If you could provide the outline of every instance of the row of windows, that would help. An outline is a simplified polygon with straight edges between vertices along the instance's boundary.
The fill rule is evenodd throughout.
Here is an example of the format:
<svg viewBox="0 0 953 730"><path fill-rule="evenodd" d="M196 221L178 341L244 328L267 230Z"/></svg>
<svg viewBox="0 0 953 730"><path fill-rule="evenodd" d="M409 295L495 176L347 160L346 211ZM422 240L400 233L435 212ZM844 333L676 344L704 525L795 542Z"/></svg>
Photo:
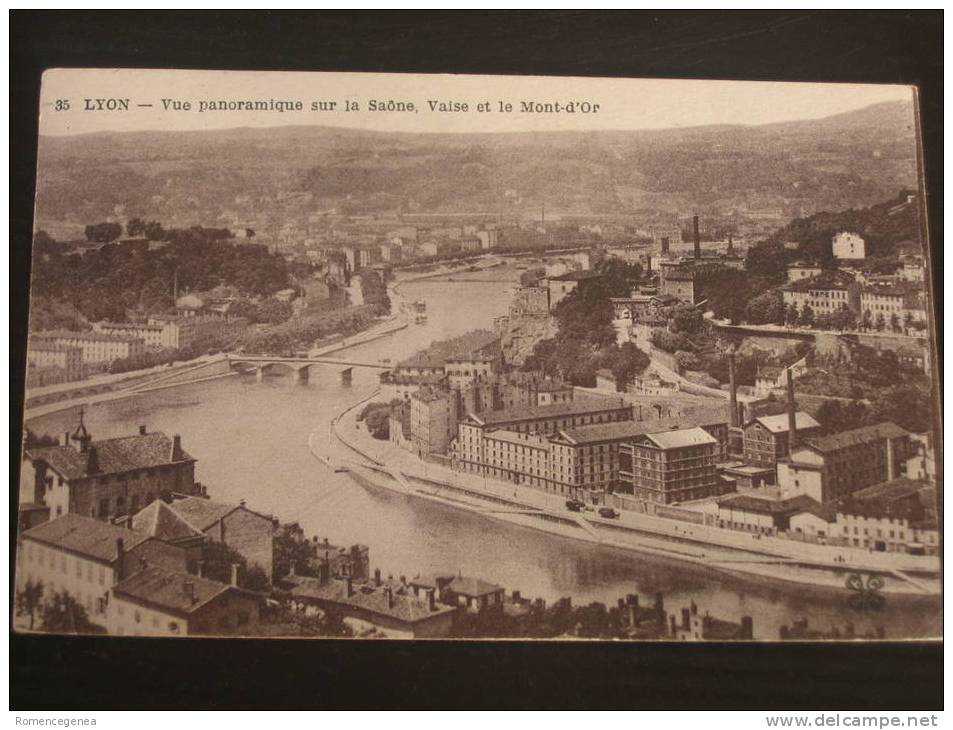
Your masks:
<svg viewBox="0 0 953 730"><path fill-rule="evenodd" d="M72 572L77 579L84 580L90 583L97 582L101 586L105 586L106 570L105 566L99 565L94 570L94 563L77 557L72 557L60 551L38 545L29 540L25 540L23 548L26 562L31 564L35 562L38 566L47 567L64 575L70 574L70 566L74 567Z"/></svg>

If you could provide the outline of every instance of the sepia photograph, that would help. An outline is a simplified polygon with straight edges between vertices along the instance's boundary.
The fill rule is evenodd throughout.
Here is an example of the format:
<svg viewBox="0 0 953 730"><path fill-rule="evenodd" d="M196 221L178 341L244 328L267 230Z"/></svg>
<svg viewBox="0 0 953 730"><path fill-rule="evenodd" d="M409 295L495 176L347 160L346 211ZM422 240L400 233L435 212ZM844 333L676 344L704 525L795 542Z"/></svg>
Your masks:
<svg viewBox="0 0 953 730"><path fill-rule="evenodd" d="M918 145L918 90L900 85L653 79L73 68L47 70L42 83L15 559L14 632L113 637L688 642L826 642L942 639L939 403L932 265Z"/></svg>

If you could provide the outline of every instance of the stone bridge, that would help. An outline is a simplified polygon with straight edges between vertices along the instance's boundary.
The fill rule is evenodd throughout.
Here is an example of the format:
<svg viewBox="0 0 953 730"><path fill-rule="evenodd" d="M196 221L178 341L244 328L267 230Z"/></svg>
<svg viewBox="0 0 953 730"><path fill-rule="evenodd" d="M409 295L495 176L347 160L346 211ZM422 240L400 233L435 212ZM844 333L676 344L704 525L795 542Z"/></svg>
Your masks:
<svg viewBox="0 0 953 730"><path fill-rule="evenodd" d="M381 370L390 370L391 365L379 361L359 360L349 360L318 356L314 357L280 356L261 354L249 354L231 353L225 355L225 359L231 369L243 368L247 369L254 368L256 372L256 378L261 381L266 370L277 368L283 368L291 371L294 383L307 383L309 379L310 367L314 365L329 365L341 367L340 374L343 383L351 383L351 372L354 367L362 367Z"/></svg>

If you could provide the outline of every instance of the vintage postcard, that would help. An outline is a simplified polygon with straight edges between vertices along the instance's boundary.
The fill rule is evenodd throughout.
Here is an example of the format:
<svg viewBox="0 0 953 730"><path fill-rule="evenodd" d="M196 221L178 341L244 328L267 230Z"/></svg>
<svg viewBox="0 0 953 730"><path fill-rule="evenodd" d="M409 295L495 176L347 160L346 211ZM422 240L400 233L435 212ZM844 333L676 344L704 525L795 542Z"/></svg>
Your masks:
<svg viewBox="0 0 953 730"><path fill-rule="evenodd" d="M939 419L930 259L918 151L915 89L903 86L626 79L59 68L45 73L42 92L16 561L15 630L123 636L691 641L917 640L941 638Z"/></svg>

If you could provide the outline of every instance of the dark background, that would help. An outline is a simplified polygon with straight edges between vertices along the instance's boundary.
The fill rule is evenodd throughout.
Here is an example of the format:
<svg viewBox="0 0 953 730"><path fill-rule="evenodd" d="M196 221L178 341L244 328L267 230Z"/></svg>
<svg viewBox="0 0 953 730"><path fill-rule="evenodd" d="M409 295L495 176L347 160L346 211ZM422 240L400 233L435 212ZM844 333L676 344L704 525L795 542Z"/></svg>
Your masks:
<svg viewBox="0 0 953 730"><path fill-rule="evenodd" d="M17 485L40 77L50 67L114 67L435 72L904 83L918 85L936 306L942 314L940 227L942 191L942 11L470 12L15 12L10 12L11 288L11 484ZM10 695L13 709L467 708L942 709L942 647L938 644L703 645L480 642L134 640L24 636L11 634ZM17 490L11 489L11 604Z"/></svg>

